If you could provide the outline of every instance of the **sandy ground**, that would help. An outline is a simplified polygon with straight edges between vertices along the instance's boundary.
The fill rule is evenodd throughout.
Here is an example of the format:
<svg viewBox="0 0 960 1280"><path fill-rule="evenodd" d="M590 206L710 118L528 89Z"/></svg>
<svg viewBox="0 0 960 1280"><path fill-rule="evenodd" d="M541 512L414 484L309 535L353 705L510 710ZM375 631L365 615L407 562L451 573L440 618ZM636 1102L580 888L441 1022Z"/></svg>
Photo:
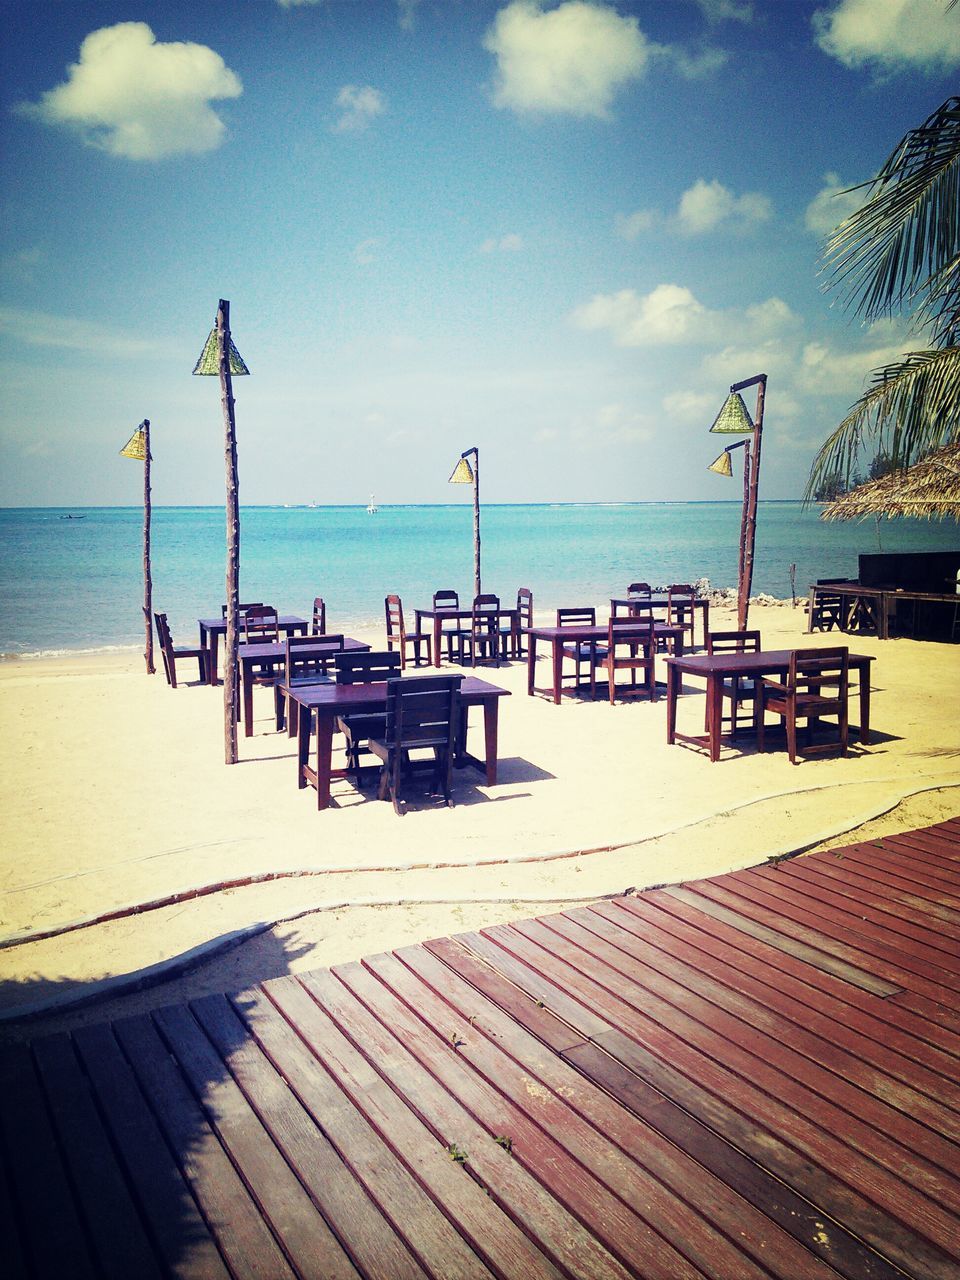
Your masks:
<svg viewBox="0 0 960 1280"><path fill-rule="evenodd" d="M173 692L160 674L147 678L139 655L10 661L0 664L0 789L4 838L0 868L0 1035L10 1037L101 1018L306 969L626 890L711 875L833 840L846 843L863 823L870 834L920 825L960 813L960 646L850 636L851 651L873 654L872 745L791 766L782 749L759 755L749 739L727 748L714 766L702 751L665 743L665 704L527 698L525 662L477 672L512 692L500 705L500 781L491 789L471 769L456 773L453 810L419 797L405 817L344 781L334 784L335 805L318 813L315 792L296 787L294 745L274 732L270 691L255 692L255 735L241 741L241 764L223 765L222 690L200 687L185 663L186 683ZM836 644L837 634L806 637L802 609L756 606L750 613L768 648ZM678 728L702 730L703 688L690 681L679 707ZM43 1023L12 1018L30 1009L44 1010ZM713 627L735 626L732 616L715 609ZM538 662L538 684L550 679L546 658ZM84 923L110 912L120 917L101 924Z"/></svg>

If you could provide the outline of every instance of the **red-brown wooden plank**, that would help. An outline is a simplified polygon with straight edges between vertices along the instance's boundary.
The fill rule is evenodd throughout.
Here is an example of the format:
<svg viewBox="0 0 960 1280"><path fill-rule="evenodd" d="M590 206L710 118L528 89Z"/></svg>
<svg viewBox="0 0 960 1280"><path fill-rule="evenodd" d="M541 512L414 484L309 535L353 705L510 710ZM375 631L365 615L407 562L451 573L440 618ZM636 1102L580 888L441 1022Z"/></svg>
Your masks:
<svg viewBox="0 0 960 1280"><path fill-rule="evenodd" d="M40 1280L61 1280L67 1272L81 1280L97 1274L54 1130L51 1125L30 1052L24 1045L11 1045L0 1056L0 1137L5 1151L17 1215L20 1222L31 1271Z"/></svg>
<svg viewBox="0 0 960 1280"><path fill-rule="evenodd" d="M321 1123L326 1136L389 1221L434 1280L489 1280L492 1274L363 1115L351 1103L349 1099L278 1010L261 992L249 991L231 1006L308 1113ZM209 1025L210 1002L204 999L194 1006L211 1035L216 1033Z"/></svg>
<svg viewBox="0 0 960 1280"><path fill-rule="evenodd" d="M860 846L853 845L833 853L833 863L848 876L864 881L867 887L894 900L900 899L927 914L937 914L948 922L955 923L960 919L960 902L952 895L928 888L915 878L912 869L899 862L889 868L882 864L882 854L872 849L870 857L860 857Z"/></svg>
<svg viewBox="0 0 960 1280"><path fill-rule="evenodd" d="M276 1280L288 1280L293 1274L285 1257L216 1136L151 1021L143 1015L115 1022L114 1032L194 1193L236 1280L255 1280L266 1275Z"/></svg>
<svg viewBox="0 0 960 1280"><path fill-rule="evenodd" d="M3 1243L3 1259L5 1280L29 1280L29 1273L21 1224L14 1200L11 1181L7 1165L7 1157L2 1139L0 1139L0 1239ZM0 1066L0 1079L4 1071Z"/></svg>
<svg viewBox="0 0 960 1280"><path fill-rule="evenodd" d="M289 976L263 984L265 993L316 1054L365 1117L369 1120L493 1271L505 1277L515 1275L536 1280L558 1280L559 1270L459 1165L451 1160L447 1147L424 1123L414 1086L396 1091L375 1071L367 1056L345 1035L336 1021L310 996L306 982L324 974L307 975L302 982Z"/></svg>
<svg viewBox="0 0 960 1280"><path fill-rule="evenodd" d="M156 1011L153 1017L167 1045L202 1106L206 1118L239 1173L271 1231L302 1280L356 1280L357 1271L320 1212L295 1171L238 1086L230 1070L187 1008L173 1005ZM266 1077L257 1082L265 1093L270 1087ZM311 1122L311 1139L321 1144ZM418 1267L411 1275L420 1275Z"/></svg>
<svg viewBox="0 0 960 1280"><path fill-rule="evenodd" d="M865 875L881 879L897 887L908 888L913 892L960 914L960 886L946 869L939 874L905 850L889 850L876 845L867 846L853 845L844 854L844 861L862 870Z"/></svg>
<svg viewBox="0 0 960 1280"><path fill-rule="evenodd" d="M729 1242L653 1173L584 1116L575 1073L565 1067L556 1088L540 1074L534 1078L507 1053L518 1035L516 1028L502 1024L496 1044L469 1020L454 1022L458 1046L451 1057L448 1040L427 1048L422 1060L450 1091L456 1091L478 1121L512 1136L514 1155L523 1162L528 1154L521 1135L530 1120L573 1157L599 1186L588 1195L589 1209L598 1215L600 1238L611 1237L609 1246L629 1263L653 1247L662 1253L668 1266L674 1249L702 1275L724 1274L736 1263L745 1275L762 1275L739 1250L731 1250ZM402 1032L416 1017L429 1029L447 1026L454 1012L396 956L376 956L365 959L364 965L405 1008ZM540 1161L529 1164L530 1171L548 1185L558 1179L563 1194L569 1194L569 1182L551 1160L546 1162L551 1174L545 1178ZM486 1087L462 1083L462 1062L478 1073ZM611 1211L605 1211L607 1189L630 1212L626 1216L614 1200ZM492 1020L494 1014L473 996L476 1014ZM381 1018L385 1010L383 1000L375 998L367 1003ZM656 1134L643 1134L642 1144L656 1145ZM418 1040L403 1035L404 1042L416 1050ZM664 1238L659 1245L651 1227ZM357 994L371 991L368 983Z"/></svg>
<svg viewBox="0 0 960 1280"><path fill-rule="evenodd" d="M839 1273L854 1280L889 1280L903 1275L839 1224L832 1224L830 1232L824 1231L824 1213L746 1156L662 1092L633 1073L588 1041L568 1033L551 1035L546 1043L590 1080L596 1080L606 1092L663 1135L683 1154L693 1159L808 1248L831 1263ZM426 944L432 953L474 985L534 1035L541 1036L546 1018L556 1022L553 1015L495 969L495 957L482 961L459 942L442 938ZM699 1197L700 1181L691 1176L690 1194ZM744 1230L749 1234L751 1226L749 1215L743 1217ZM787 1276L803 1274L799 1267ZM765 1239L761 1229L754 1238Z"/></svg>
<svg viewBox="0 0 960 1280"><path fill-rule="evenodd" d="M692 1047L663 1021L677 1022L663 1003L630 991L635 1000L621 999L529 939L514 926L484 930L485 934L520 956L534 970L532 986L551 976L591 1009L608 1016L610 1031L591 1037L621 1058L634 1042L666 1072L655 1086L670 1094L679 1067L690 1085L696 1080L698 1093L708 1092L713 1105L735 1098L738 1110L750 1118L738 1133L737 1143L769 1168L767 1151L777 1148L778 1159L771 1169L810 1198L828 1196L821 1206L840 1221L857 1222L857 1230L876 1247L883 1247L892 1258L928 1248L906 1225L910 1222L947 1253L960 1247L957 1218L836 1136L826 1118L831 1109L800 1090L808 1109L821 1112L826 1128L755 1086L752 1076L762 1068L758 1059L750 1058L748 1079L735 1074L726 1063ZM929 1264L945 1275L942 1255L930 1250ZM781 1073L776 1087L790 1088L788 1080ZM900 1218L895 1231L889 1227L891 1218ZM635 1001L644 1003L645 1013L638 1011ZM907 1155L902 1167L913 1167ZM741 1056L730 1046L730 1057ZM758 1129L766 1131L758 1142Z"/></svg>
<svg viewBox="0 0 960 1280"><path fill-rule="evenodd" d="M94 1102L88 1080L79 1065L71 1043L65 1033L35 1040L32 1046L37 1069L60 1146L101 1274L123 1280L158 1277L162 1274L156 1256L116 1159Z"/></svg>
<svg viewBox="0 0 960 1280"><path fill-rule="evenodd" d="M879 880L865 878L858 868L844 862L844 858L831 852L797 860L788 860L780 865L789 870L798 865L815 869L818 875L837 887L837 892L864 899L879 909L886 909L918 924L934 927L941 923L952 929L960 925L960 920L956 912Z"/></svg>

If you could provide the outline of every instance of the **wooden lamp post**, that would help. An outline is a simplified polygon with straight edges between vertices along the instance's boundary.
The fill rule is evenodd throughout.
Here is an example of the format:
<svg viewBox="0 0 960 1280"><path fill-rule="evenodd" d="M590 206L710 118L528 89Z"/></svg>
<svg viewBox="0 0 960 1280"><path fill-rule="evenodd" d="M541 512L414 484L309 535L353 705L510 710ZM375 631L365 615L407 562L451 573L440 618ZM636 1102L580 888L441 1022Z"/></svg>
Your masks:
<svg viewBox="0 0 960 1280"><path fill-rule="evenodd" d="M479 489L479 459L478 448L474 446L463 452L450 478L448 483L471 483L473 487L474 529L474 597L481 595L480 520ZM474 461L472 468L468 459L472 454Z"/></svg>
<svg viewBox="0 0 960 1280"><path fill-rule="evenodd" d="M144 590L143 609L145 624L145 654L146 670L148 674L155 674L153 644L151 545L151 481L150 422L145 418L120 451L121 456L144 462L144 482L143 569Z"/></svg>
<svg viewBox="0 0 960 1280"><path fill-rule="evenodd" d="M220 299L216 321L193 371L194 375L219 376L225 434L226 507L226 598L227 608L225 646L224 703L224 730L225 762L230 765L238 761L237 726L239 707L238 666L239 564L240 530L236 436L232 376L248 375L249 371L232 342L229 325L229 301Z"/></svg>
<svg viewBox="0 0 960 1280"><path fill-rule="evenodd" d="M728 447L707 469L732 478L731 451L744 447L744 487L738 565L738 629L746 630L753 573L762 431L767 374L760 374L731 386L729 395L711 427L711 432L744 435L748 437ZM739 392L754 385L758 386L755 416L752 421Z"/></svg>

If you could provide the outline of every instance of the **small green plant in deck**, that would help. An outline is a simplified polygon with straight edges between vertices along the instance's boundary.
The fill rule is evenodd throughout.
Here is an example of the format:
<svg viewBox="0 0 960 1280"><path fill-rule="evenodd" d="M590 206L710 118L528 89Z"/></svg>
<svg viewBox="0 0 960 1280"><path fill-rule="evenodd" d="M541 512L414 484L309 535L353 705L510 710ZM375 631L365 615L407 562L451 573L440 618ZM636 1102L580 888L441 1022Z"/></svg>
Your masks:
<svg viewBox="0 0 960 1280"><path fill-rule="evenodd" d="M455 1144L451 1144L447 1149L450 1159L459 1164L465 1164L468 1158L468 1153Z"/></svg>
<svg viewBox="0 0 960 1280"><path fill-rule="evenodd" d="M495 1142L499 1145L506 1151L512 1154L512 1138L506 1135L500 1135L495 1138Z"/></svg>

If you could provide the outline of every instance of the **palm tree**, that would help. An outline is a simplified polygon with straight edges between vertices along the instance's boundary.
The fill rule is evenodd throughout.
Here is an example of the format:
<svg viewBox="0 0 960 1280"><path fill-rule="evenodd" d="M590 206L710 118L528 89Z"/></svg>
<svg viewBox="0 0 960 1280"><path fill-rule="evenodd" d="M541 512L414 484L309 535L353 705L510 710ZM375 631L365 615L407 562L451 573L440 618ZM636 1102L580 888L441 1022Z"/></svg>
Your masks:
<svg viewBox="0 0 960 1280"><path fill-rule="evenodd" d="M828 240L823 257L848 305L869 321L900 314L912 315L913 326L927 337L925 347L873 372L869 387L827 439L814 459L807 487L808 499L829 477L840 476L847 484L868 440L874 454L885 454L893 468L904 468L937 448L960 438L960 98L952 97L900 142L875 178L861 186L870 192L864 204L839 225Z"/></svg>

